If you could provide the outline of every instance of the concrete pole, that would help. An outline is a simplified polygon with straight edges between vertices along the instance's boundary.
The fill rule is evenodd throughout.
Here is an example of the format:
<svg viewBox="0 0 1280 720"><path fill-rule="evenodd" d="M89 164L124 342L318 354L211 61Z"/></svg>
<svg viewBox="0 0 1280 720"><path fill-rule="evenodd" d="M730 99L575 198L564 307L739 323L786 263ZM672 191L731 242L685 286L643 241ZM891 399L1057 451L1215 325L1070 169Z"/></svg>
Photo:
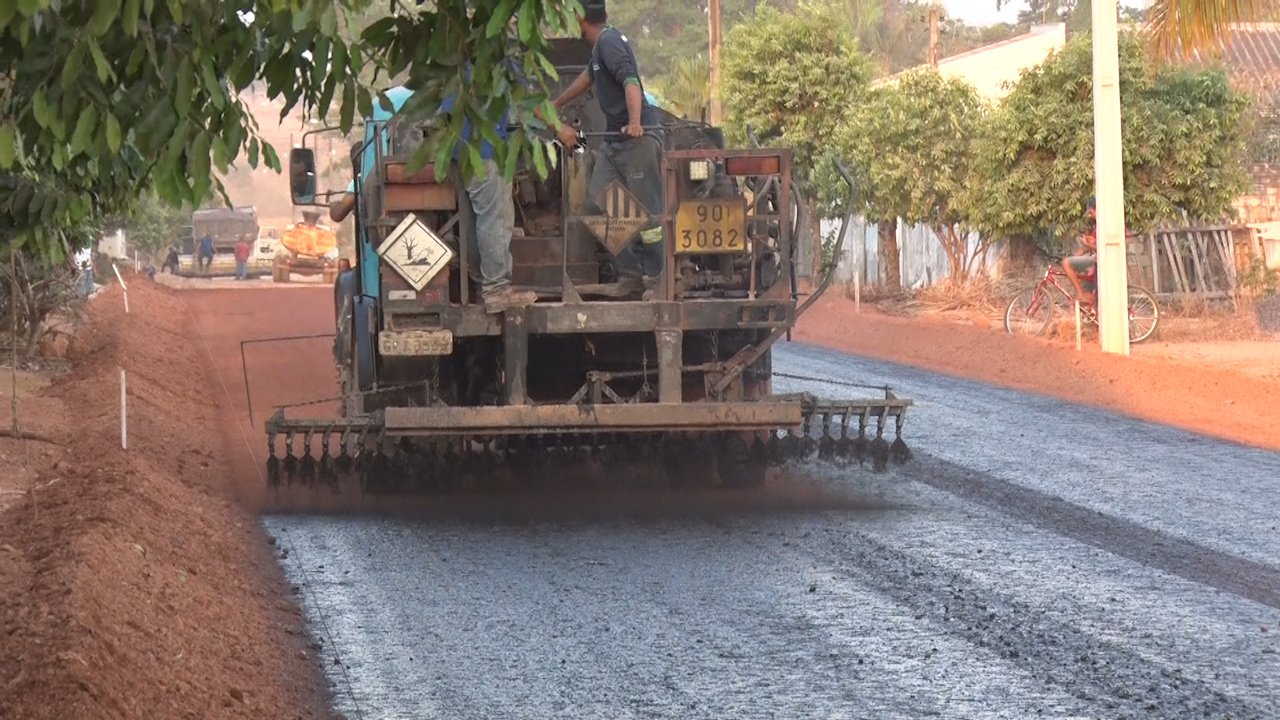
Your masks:
<svg viewBox="0 0 1280 720"><path fill-rule="evenodd" d="M936 68L938 64L939 24L939 8L937 2L930 5L928 13L929 29L929 39L927 50L926 62L931 67Z"/></svg>
<svg viewBox="0 0 1280 720"><path fill-rule="evenodd" d="M1118 0L1093 0L1092 20L1096 198L1097 207L1099 328L1101 347L1104 352L1126 355L1130 352L1127 311L1127 254L1124 219L1124 187L1121 136L1121 115L1118 52Z"/></svg>
<svg viewBox="0 0 1280 720"><path fill-rule="evenodd" d="M714 126L719 126L722 121L722 111L720 95L720 60L721 38L721 5L720 0L709 0L708 9L710 81L709 123Z"/></svg>

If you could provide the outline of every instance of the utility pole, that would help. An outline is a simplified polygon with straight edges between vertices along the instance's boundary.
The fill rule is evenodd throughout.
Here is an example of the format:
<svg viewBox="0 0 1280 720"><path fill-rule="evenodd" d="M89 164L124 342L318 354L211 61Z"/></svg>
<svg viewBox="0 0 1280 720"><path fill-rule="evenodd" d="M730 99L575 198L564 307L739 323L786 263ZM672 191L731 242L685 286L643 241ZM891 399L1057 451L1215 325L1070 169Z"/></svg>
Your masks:
<svg viewBox="0 0 1280 720"><path fill-rule="evenodd" d="M929 25L929 41L927 49L927 64L935 69L938 65L939 25L939 6L935 3L931 3L929 7L928 19Z"/></svg>
<svg viewBox="0 0 1280 720"><path fill-rule="evenodd" d="M709 0L708 9L710 78L709 121L712 126L720 126L722 119L722 112L720 94L720 60L721 38L721 5L720 0Z"/></svg>
<svg viewBox="0 0 1280 720"><path fill-rule="evenodd" d="M1125 229L1118 49L1118 0L1094 0L1092 10L1094 129L1095 135L1095 192L1097 216L1098 274L1098 317L1101 347L1104 352L1126 355L1130 352L1127 315L1128 271Z"/></svg>

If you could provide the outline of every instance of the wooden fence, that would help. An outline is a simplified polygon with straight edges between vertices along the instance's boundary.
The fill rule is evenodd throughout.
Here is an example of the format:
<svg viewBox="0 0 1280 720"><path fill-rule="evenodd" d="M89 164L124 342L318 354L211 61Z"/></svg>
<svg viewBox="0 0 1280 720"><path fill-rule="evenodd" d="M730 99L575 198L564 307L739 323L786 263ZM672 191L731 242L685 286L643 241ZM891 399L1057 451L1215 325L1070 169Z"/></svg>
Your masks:
<svg viewBox="0 0 1280 720"><path fill-rule="evenodd" d="M1261 242L1253 228L1241 225L1233 226L1215 226L1167 229L1130 238L1128 242L1130 282L1143 286L1162 297L1181 296L1205 299L1223 299L1235 297L1240 289L1240 274L1249 267L1252 258L1262 256Z"/></svg>

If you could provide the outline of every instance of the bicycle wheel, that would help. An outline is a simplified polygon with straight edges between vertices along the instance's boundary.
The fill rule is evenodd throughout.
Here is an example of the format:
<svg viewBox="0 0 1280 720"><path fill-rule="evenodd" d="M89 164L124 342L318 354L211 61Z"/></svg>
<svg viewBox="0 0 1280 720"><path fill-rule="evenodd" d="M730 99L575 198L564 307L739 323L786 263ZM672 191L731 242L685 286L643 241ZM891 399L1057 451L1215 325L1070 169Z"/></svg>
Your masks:
<svg viewBox="0 0 1280 720"><path fill-rule="evenodd" d="M1159 318L1159 309L1155 297L1145 288L1130 286L1128 292L1129 338L1132 344L1140 343L1148 339L1154 334Z"/></svg>
<svg viewBox="0 0 1280 720"><path fill-rule="evenodd" d="M1051 295L1039 285L1022 290L1012 299L1006 310L1004 324L1006 331L1011 334L1026 334L1037 336L1044 334L1051 322L1056 306Z"/></svg>

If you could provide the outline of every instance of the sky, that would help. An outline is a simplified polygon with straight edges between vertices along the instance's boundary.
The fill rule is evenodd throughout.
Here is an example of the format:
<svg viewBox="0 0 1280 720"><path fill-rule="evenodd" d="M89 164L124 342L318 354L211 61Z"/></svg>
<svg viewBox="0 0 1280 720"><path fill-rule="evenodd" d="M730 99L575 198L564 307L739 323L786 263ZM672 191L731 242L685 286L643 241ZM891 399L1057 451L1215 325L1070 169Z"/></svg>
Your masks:
<svg viewBox="0 0 1280 720"><path fill-rule="evenodd" d="M997 0L944 0L943 4L951 17L962 20L969 25L984 25L1000 22L1014 22L1019 11L1025 7L1024 3L1019 0L1012 0L1008 3L1000 3L1005 6L999 11L996 10ZM1133 7L1142 7L1145 3L1139 0L1121 0L1121 5Z"/></svg>

